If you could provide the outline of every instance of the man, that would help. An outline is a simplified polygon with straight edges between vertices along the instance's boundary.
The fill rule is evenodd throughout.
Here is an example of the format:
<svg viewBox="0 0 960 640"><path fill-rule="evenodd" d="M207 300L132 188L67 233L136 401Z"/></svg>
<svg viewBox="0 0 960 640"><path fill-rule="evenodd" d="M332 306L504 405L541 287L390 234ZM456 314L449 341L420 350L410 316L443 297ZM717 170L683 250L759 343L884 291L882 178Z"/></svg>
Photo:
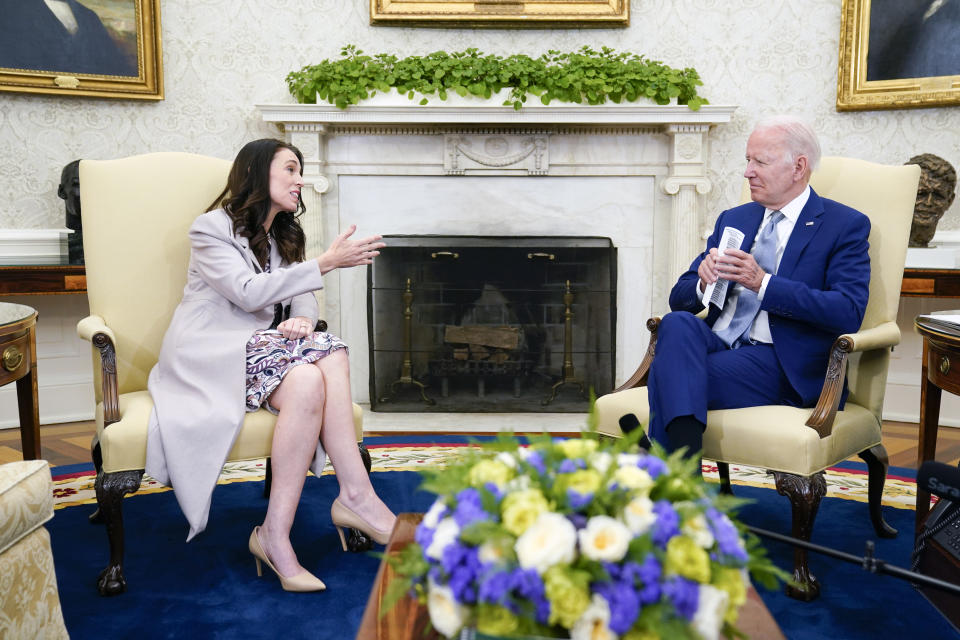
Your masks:
<svg viewBox="0 0 960 640"><path fill-rule="evenodd" d="M721 212L704 253L697 257L672 289L669 300L672 311L663 318L648 381L650 408L650 436L671 451L686 446L689 454L701 450L707 410L767 405L812 406L820 394L831 344L839 334L858 331L867 305L870 270L868 251L869 219L845 205L818 196L807 183L820 158L820 146L812 129L796 117L780 116L760 121L747 141L745 173L753 202ZM721 309L703 298L706 288L721 279L730 281ZM745 235L740 249L717 250L725 227L737 229ZM695 316L707 303L710 308L704 321Z"/></svg>

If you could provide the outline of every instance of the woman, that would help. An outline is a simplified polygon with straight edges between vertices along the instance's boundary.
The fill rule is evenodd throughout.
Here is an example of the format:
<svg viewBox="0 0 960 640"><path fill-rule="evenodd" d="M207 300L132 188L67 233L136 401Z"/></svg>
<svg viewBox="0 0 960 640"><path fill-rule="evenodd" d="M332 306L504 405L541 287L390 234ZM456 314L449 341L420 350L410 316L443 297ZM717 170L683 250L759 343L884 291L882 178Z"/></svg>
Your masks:
<svg viewBox="0 0 960 640"><path fill-rule="evenodd" d="M313 591L325 589L323 583L300 565L288 537L309 466L318 474L329 454L341 490L330 511L342 539L341 526L360 529L381 544L386 542L396 517L375 493L356 446L346 347L336 336L313 330L319 313L312 291L322 288L322 276L334 269L369 264L384 245L379 235L354 241L355 225L339 236L319 258L304 261L305 236L296 216L305 210L300 199L303 157L295 147L279 140L263 139L246 144L234 160L224 191L190 227L191 255L185 292L165 335L158 363L151 372L148 386L154 400L148 435L146 472L164 484L170 484L191 527L187 541L205 528L213 490L223 464L243 423L245 412L263 407L278 415L271 450L273 477L266 518L251 534L248 545L260 574L262 561L278 575L285 591ZM283 310L289 307L289 318L283 319Z"/></svg>

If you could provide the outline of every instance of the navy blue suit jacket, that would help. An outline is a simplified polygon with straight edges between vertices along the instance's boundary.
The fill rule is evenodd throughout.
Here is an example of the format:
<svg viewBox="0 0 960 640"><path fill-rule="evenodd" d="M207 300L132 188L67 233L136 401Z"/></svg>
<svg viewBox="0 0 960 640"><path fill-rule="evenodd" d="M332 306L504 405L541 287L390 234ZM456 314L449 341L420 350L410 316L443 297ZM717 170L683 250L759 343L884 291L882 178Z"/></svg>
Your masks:
<svg viewBox="0 0 960 640"><path fill-rule="evenodd" d="M821 391L831 345L838 335L858 331L862 322L869 294L870 264L868 252L869 218L848 206L818 196L811 188L810 196L797 221L786 246L776 275L771 276L760 309L767 311L776 354L792 386L802 399L803 406L813 406ZM703 308L698 289L698 266L712 247L717 247L724 228L731 225L745 234L743 250L749 252L766 210L762 205L752 202L724 211L718 218L705 252L698 256L672 289L669 300L671 309L699 313ZM705 320L711 327L721 312L712 305Z"/></svg>

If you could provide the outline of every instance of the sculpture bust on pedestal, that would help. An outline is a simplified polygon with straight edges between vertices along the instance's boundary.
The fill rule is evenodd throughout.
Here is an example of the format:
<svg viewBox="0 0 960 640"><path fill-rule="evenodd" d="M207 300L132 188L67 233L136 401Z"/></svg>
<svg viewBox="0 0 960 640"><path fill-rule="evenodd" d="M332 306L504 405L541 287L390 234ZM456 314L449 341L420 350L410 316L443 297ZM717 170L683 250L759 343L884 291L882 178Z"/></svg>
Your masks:
<svg viewBox="0 0 960 640"><path fill-rule="evenodd" d="M909 247L927 247L936 230L937 223L954 201L957 182L957 173L948 161L934 154L924 153L913 157L904 164L917 164L922 168L909 240Z"/></svg>
<svg viewBox="0 0 960 640"><path fill-rule="evenodd" d="M68 236L68 252L70 264L84 264L79 177L79 160L75 160L64 166L61 175L61 182L58 189L58 196L65 201L66 216L64 225L75 232Z"/></svg>

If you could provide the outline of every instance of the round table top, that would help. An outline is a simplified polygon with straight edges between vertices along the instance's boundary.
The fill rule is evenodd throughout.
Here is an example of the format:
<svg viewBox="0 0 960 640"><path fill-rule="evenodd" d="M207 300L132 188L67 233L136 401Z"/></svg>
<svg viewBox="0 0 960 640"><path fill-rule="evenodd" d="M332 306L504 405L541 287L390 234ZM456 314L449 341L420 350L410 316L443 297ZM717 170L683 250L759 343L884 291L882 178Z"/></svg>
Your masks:
<svg viewBox="0 0 960 640"><path fill-rule="evenodd" d="M954 311L947 311L929 315L920 315L915 318L915 326L920 333L932 337L936 337L951 341L960 341L960 310Z"/></svg>
<svg viewBox="0 0 960 640"><path fill-rule="evenodd" d="M28 318L37 312L32 307L25 305L4 302L0 302L0 327L19 322Z"/></svg>

